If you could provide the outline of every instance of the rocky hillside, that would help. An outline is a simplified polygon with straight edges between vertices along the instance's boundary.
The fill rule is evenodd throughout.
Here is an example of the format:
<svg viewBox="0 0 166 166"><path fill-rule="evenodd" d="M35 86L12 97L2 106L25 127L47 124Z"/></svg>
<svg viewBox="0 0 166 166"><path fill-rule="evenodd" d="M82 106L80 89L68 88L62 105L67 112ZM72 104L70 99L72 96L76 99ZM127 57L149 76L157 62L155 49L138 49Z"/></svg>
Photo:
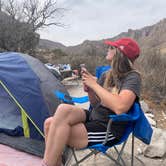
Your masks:
<svg viewBox="0 0 166 166"><path fill-rule="evenodd" d="M166 52L165 47L166 49L166 18L153 25L144 27L140 29L136 29L136 30L129 29L128 32L123 32L116 36L112 38L107 38L113 40L120 37L131 37L138 41L143 51L144 50L151 48L156 48L162 50L160 51L164 53ZM103 48L103 40L95 41L93 41L87 40L80 44L75 46L71 46L67 47L60 43L51 41L45 39L41 39L39 43L39 48L46 49L61 49L67 53L70 54L83 54L83 52L87 53L91 50L93 49L100 53L101 53L101 50L99 49Z"/></svg>
<svg viewBox="0 0 166 166"><path fill-rule="evenodd" d="M63 44L56 42L51 41L46 39L40 39L39 42L38 48L41 49L47 49L51 50L58 49L63 49L61 50L65 49L65 46Z"/></svg>
<svg viewBox="0 0 166 166"><path fill-rule="evenodd" d="M150 49L159 49L163 55L163 53L166 53L166 19L164 19L159 22L153 25L144 27L145 28L135 30L129 29L128 32L123 32L119 34L119 35L112 38L108 38L108 39L113 40L120 37L129 37L133 38L138 41L139 44L143 52L146 51L148 51ZM90 41L86 40L81 44L76 46L70 47L65 48L66 53L78 54L82 54L93 50L96 50L96 54L99 55L103 54L104 53L100 50L104 48L103 41L104 40L96 41Z"/></svg>
<svg viewBox="0 0 166 166"><path fill-rule="evenodd" d="M134 30L130 29L129 28L128 32L123 32L116 36L112 38L108 38L108 39L113 40L120 37L131 37L138 41L138 42L140 45L142 50L150 49L151 48L155 48L160 49L162 53L165 53L166 51L166 26L166 19L164 19L159 22L153 25L144 27L144 28ZM77 55L88 54L94 52L98 55L100 55L104 53L101 49L105 48L103 44L103 40L95 41L85 40L84 42L80 44L75 46L71 46L67 47L60 43L47 40L43 39L41 39L39 44L39 48L48 49L61 49L68 54L73 54Z"/></svg>

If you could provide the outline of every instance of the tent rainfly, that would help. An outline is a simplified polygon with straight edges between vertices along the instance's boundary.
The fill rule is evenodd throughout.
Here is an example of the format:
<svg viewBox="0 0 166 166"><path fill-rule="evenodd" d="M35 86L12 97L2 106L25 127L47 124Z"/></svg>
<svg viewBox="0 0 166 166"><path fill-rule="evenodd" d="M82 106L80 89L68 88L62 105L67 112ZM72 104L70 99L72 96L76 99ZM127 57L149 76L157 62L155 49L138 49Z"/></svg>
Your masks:
<svg viewBox="0 0 166 166"><path fill-rule="evenodd" d="M43 124L45 119L50 116L53 115L57 107L60 102L53 94L54 90L59 90L67 94L69 94L65 88L57 78L37 59L28 55L20 53L14 52L6 52L4 53L0 53L0 132L6 133L11 136L22 136L38 140L42 139L44 137L43 130Z"/></svg>

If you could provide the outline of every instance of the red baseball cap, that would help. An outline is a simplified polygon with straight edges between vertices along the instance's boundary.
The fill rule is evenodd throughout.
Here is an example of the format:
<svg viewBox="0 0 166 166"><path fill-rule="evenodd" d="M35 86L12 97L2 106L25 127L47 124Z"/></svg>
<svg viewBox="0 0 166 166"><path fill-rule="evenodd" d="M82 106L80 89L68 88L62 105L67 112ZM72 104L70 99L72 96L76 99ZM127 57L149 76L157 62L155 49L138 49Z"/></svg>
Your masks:
<svg viewBox="0 0 166 166"><path fill-rule="evenodd" d="M113 46L117 48L126 56L132 61L133 61L138 57L140 53L140 49L137 43L133 39L129 38L121 38L115 41L110 41L108 40L104 41L105 44Z"/></svg>

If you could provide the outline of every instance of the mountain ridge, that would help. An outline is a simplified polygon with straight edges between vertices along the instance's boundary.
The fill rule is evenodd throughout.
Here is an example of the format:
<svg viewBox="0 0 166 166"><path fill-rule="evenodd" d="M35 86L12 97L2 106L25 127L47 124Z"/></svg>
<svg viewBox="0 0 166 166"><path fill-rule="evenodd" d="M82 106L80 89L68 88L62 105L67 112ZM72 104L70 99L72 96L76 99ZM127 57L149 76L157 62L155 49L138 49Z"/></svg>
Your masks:
<svg viewBox="0 0 166 166"><path fill-rule="evenodd" d="M47 39L41 39L40 38L38 47L41 49L52 49L50 50L55 49L62 49L66 47L66 46L59 42L55 42Z"/></svg>
<svg viewBox="0 0 166 166"><path fill-rule="evenodd" d="M103 41L106 40L114 40L118 38L125 37L130 37L136 40L139 44L142 50L148 49L149 48L153 48L155 47L161 49L166 47L166 33L165 35L166 27L166 18L165 18L154 24L146 26L140 29L134 29L136 30L130 29L129 28L127 32L122 32L117 35L113 37L99 40L86 40L81 43L77 45L71 46L66 46L61 43L57 42L55 42L45 39L41 39L39 44L39 48L41 48L41 43L43 40L47 41L47 44L43 45L42 46L43 49L60 49L66 53L67 54L79 55L83 54L90 53L94 52L96 56L97 55L103 55L105 51ZM49 43L50 41L50 45L49 47Z"/></svg>

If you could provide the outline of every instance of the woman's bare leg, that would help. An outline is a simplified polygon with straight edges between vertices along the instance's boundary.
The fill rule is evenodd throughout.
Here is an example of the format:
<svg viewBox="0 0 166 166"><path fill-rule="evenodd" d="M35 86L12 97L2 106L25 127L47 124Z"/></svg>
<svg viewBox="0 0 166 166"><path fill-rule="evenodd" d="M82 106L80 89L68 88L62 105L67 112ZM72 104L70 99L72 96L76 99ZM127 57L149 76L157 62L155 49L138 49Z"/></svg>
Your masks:
<svg viewBox="0 0 166 166"><path fill-rule="evenodd" d="M46 144L49 130L53 117L50 117L46 119L44 123L44 130L45 140L45 144Z"/></svg>
<svg viewBox="0 0 166 166"><path fill-rule="evenodd" d="M56 164L60 155L62 154L64 147L69 141L72 129L72 126L85 121L86 117L85 112L81 109L75 106L66 104L63 104L59 105L54 116L53 117L49 130L48 135L46 139L46 147L44 156L44 160L48 165L49 166L56 166ZM79 130L79 135L82 134L82 136L80 140L79 141L78 140L76 145L79 147L84 147L86 146L88 141L87 138L87 132L83 124L82 124Z"/></svg>
<svg viewBox="0 0 166 166"><path fill-rule="evenodd" d="M53 117L50 117L46 119L44 123L44 130L45 140L45 144L46 144L49 130ZM57 166L61 166L62 160L62 156L60 155L58 159L56 164Z"/></svg>
<svg viewBox="0 0 166 166"><path fill-rule="evenodd" d="M88 138L87 131L84 124L82 123L78 123L80 124L77 124L71 127L71 131L67 144L68 145L71 147L73 147L77 149L85 148L88 144Z"/></svg>

